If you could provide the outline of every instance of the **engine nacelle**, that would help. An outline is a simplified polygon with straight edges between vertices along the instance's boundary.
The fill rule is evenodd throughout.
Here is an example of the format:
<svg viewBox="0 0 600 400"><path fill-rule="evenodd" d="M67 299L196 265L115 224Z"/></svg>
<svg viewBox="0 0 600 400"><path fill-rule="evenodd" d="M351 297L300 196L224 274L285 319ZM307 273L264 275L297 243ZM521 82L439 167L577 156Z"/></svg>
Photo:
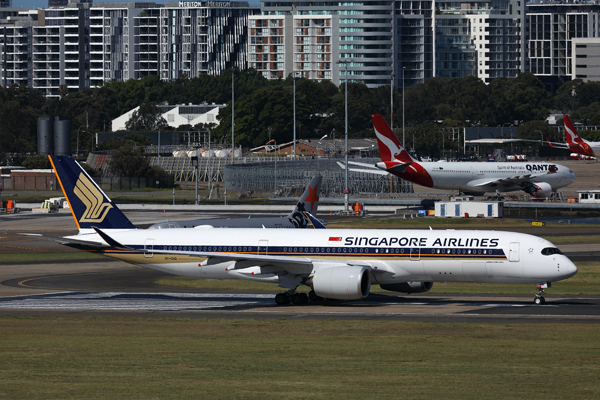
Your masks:
<svg viewBox="0 0 600 400"><path fill-rule="evenodd" d="M365 267L355 266L344 266L340 267L328 267L320 268L316 270L312 279L312 285L313 289L318 296L326 299L349 300L356 300L366 298L370 292L371 282L371 277L369 269Z"/></svg>
<svg viewBox="0 0 600 400"><path fill-rule="evenodd" d="M433 287L433 282L401 282L403 283L385 284L380 284L380 287L385 290L398 292L410 294L411 293L418 293L427 292Z"/></svg>
<svg viewBox="0 0 600 400"><path fill-rule="evenodd" d="M534 183L530 182L524 189L524 191L531 195L535 198L540 199L546 198L551 196L552 190L551 185L545 182Z"/></svg>

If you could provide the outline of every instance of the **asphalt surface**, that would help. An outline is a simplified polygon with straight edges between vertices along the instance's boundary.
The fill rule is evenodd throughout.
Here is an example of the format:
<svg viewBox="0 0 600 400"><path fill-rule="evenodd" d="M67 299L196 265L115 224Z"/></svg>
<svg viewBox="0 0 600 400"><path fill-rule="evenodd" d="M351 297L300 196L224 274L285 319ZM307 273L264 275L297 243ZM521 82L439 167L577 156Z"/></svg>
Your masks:
<svg viewBox="0 0 600 400"><path fill-rule="evenodd" d="M546 322L571 322L600 323L600 297L554 296L549 288L545 306L533 306L533 296L536 290L532 285L531 296L483 296L415 294L408 296L394 293L386 294L372 294L365 300L348 302L326 301L300 306L277 306L274 301L275 293L208 290L160 286L155 281L166 274L107 259L59 262L43 261L33 263L1 262L2 255L12 253L42 253L78 252L52 242L18 235L18 232L41 233L58 236L76 233L72 216L65 214L28 214L0 216L0 315L99 316L203 318L282 318L449 321ZM600 259L600 247L596 244L558 246L575 261ZM190 218L199 214L131 212L127 216L137 225L147 225L170 218ZM600 234L600 228L592 224L568 234L590 235ZM544 234L566 234L564 227L544 229ZM207 219L224 215L203 214ZM248 216L232 213L224 216L234 217ZM527 231L533 228L522 228Z"/></svg>

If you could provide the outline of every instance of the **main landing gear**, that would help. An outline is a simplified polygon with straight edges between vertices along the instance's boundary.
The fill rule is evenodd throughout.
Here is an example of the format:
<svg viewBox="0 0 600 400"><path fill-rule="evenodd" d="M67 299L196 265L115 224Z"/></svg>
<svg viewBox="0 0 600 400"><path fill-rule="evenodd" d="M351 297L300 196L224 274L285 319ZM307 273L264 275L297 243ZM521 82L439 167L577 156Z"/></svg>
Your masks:
<svg viewBox="0 0 600 400"><path fill-rule="evenodd" d="M290 290L286 292L278 293L275 297L275 302L279 305L286 305L291 303L295 305L303 305L308 303L310 298L311 301L316 301L321 300L312 289L309 294L303 293L299 293L294 290Z"/></svg>
<svg viewBox="0 0 600 400"><path fill-rule="evenodd" d="M542 282L537 284L538 293L536 294L535 295L534 300L534 304L537 305L541 305L545 304L545 299L543 295L545 294L544 288L545 289L551 287L551 283Z"/></svg>

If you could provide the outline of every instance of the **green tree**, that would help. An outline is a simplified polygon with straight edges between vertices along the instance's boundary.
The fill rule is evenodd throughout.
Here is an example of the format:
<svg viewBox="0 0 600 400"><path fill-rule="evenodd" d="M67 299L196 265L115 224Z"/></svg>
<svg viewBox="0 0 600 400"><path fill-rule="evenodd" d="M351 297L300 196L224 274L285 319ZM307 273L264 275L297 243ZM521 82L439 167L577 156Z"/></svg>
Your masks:
<svg viewBox="0 0 600 400"><path fill-rule="evenodd" d="M125 146L128 142L131 145L140 147L149 146L151 143L151 139L141 134L136 133L132 133L126 135L122 137L114 137L102 143L100 143L97 147L98 150L109 150L118 149Z"/></svg>
<svg viewBox="0 0 600 400"><path fill-rule="evenodd" d="M161 116L161 112L154 104L148 103L143 103L138 110L134 111L132 116L127 122L125 126L128 131L150 131L167 130L169 127L165 119Z"/></svg>
<svg viewBox="0 0 600 400"><path fill-rule="evenodd" d="M149 160L144 155L142 148L134 145L134 143L127 141L119 148L112 151L109 165L109 169L112 174L122 177L137 177L146 176L150 168Z"/></svg>
<svg viewBox="0 0 600 400"><path fill-rule="evenodd" d="M42 155L34 155L26 158L21 164L28 169L52 169L48 156Z"/></svg>

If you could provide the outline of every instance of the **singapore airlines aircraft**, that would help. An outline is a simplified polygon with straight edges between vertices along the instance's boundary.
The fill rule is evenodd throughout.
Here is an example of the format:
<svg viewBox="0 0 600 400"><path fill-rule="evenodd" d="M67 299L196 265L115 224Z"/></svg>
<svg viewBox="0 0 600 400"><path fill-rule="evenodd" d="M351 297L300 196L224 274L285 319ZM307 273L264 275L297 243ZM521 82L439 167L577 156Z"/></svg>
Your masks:
<svg viewBox="0 0 600 400"><path fill-rule="evenodd" d="M375 114L372 118L382 161L374 165L349 161L349 164L360 165L365 169L350 169L356 171L383 174L391 173L403 179L423 186L444 189L457 190L467 194L483 194L487 192L504 192L522 190L536 198L546 198L554 191L575 181L575 175L568 168L558 164L550 164L542 162L497 162L491 163L469 162L452 163L440 162L421 162L411 157L401 144L381 115Z"/></svg>
<svg viewBox="0 0 600 400"><path fill-rule="evenodd" d="M275 295L276 304L300 304L319 299L357 300L368 297L372 283L378 283L383 289L405 293L416 293L430 290L434 282L491 282L536 284L539 291L535 296L535 304L544 304L544 290L553 282L569 278L577 272L576 266L549 241L530 235L511 232L436 230L300 229L250 229L200 227L192 229L136 229L115 205L71 157L53 156L51 160L78 227L80 234L64 237L44 237L75 248L98 253L133 264L177 275L208 279L238 279L276 283L289 290ZM300 284L312 288L310 295L294 291Z"/></svg>
<svg viewBox="0 0 600 400"><path fill-rule="evenodd" d="M306 188L293 211L288 216L274 217L248 218L227 218L209 219L177 220L167 221L150 225L148 229L190 228L201 226L210 226L218 228L229 228L233 227L240 228L303 228L309 227L324 228L320 221L313 219L311 222L304 212L306 212L312 215L316 215L319 202L319 196L321 188L322 179L322 175L315 175Z"/></svg>
<svg viewBox="0 0 600 400"><path fill-rule="evenodd" d="M584 139L579 136L575 128L568 115L564 115L563 119L566 133L567 143L558 143L548 142L551 147L556 147L552 145L558 145L558 147L568 148L573 152L585 156L594 158L600 156L600 142L591 142Z"/></svg>

